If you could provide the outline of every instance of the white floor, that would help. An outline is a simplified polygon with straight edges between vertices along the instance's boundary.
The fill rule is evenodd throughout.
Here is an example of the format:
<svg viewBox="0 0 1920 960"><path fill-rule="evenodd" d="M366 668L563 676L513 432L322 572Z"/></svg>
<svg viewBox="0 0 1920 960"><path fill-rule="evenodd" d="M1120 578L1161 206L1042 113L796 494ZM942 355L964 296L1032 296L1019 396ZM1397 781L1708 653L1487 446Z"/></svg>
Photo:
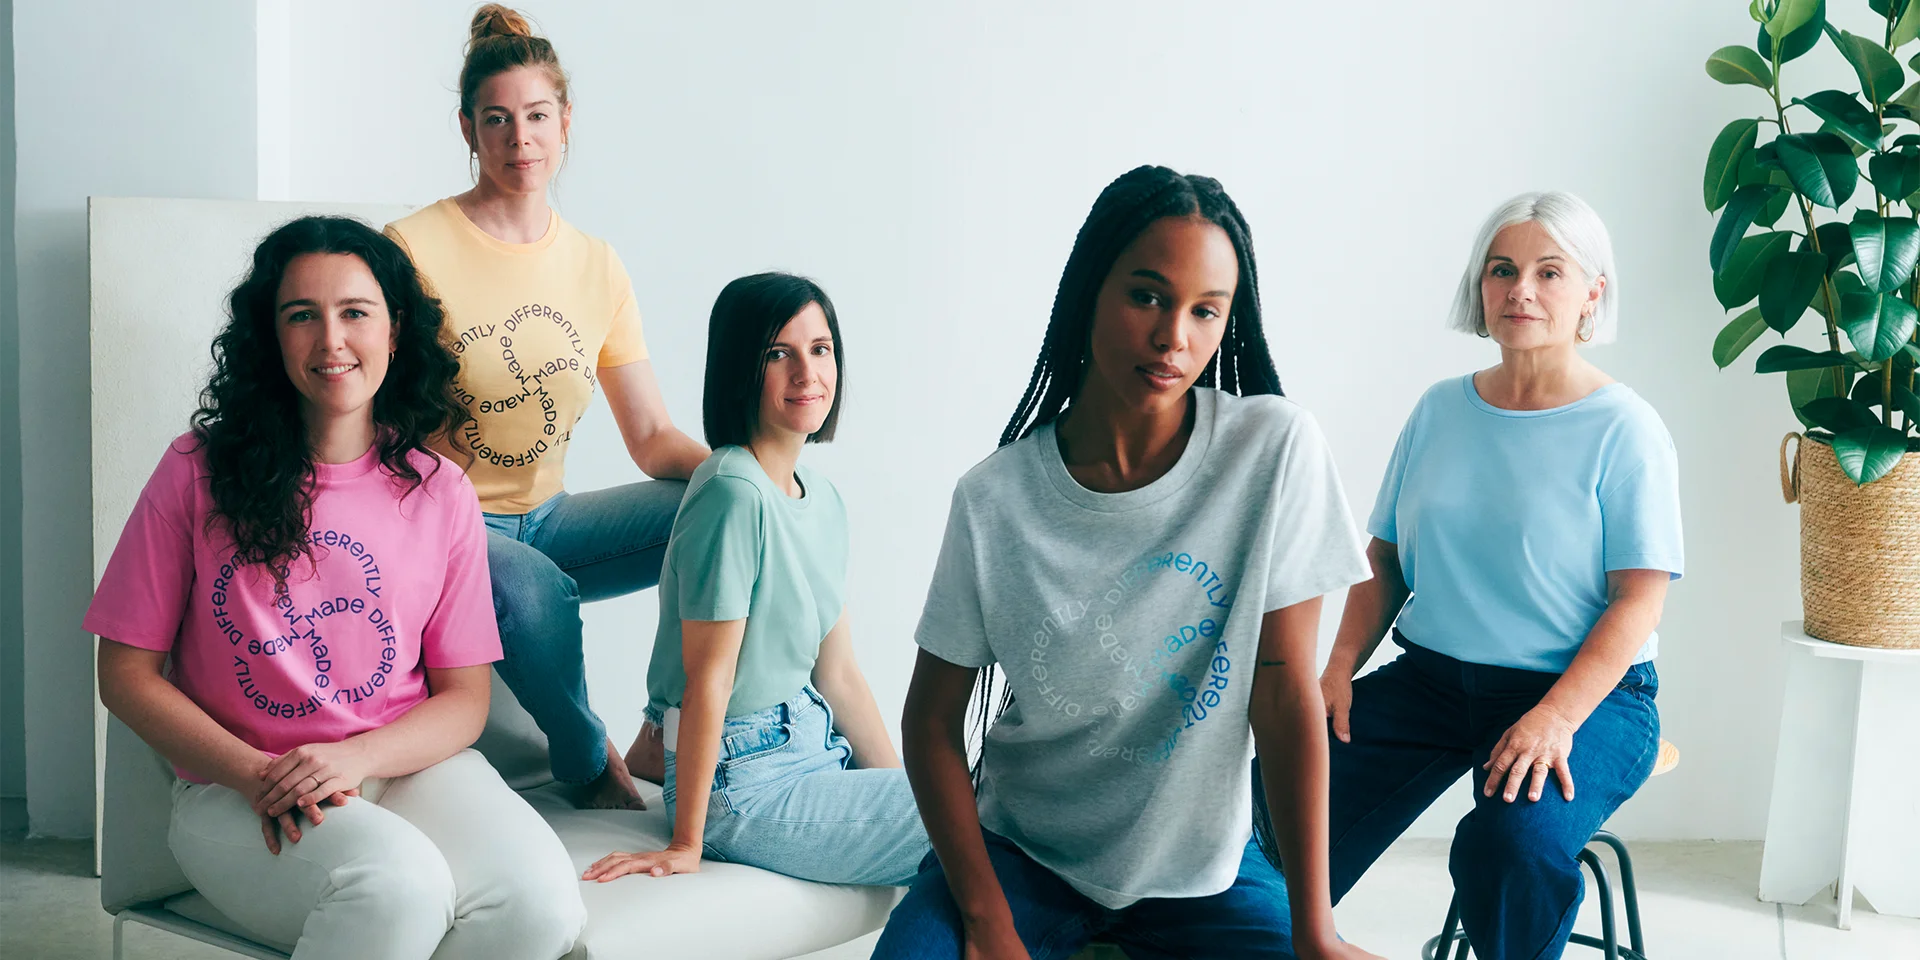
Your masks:
<svg viewBox="0 0 1920 960"><path fill-rule="evenodd" d="M1834 902L1818 899L1805 906L1783 907L1754 899L1761 849L1756 843L1643 843L1634 845L1650 957L1661 960L1920 960L1920 921L1875 915L1863 902L1856 905L1853 931L1836 930ZM97 881L86 873L91 859L90 843L56 841L8 841L0 845L0 958L7 960L103 960L111 955L111 920L98 906ZM1443 842L1406 841L1392 849L1338 910L1341 930L1349 939L1392 960L1417 960L1421 943L1438 931L1449 895ZM126 960L231 960L231 955L157 931L132 925L127 931ZM855 960L871 949L871 938L818 954L807 960ZM1598 933L1597 914L1589 903L1579 923L1583 932ZM1574 949L1569 957L1598 957L1597 953Z"/></svg>

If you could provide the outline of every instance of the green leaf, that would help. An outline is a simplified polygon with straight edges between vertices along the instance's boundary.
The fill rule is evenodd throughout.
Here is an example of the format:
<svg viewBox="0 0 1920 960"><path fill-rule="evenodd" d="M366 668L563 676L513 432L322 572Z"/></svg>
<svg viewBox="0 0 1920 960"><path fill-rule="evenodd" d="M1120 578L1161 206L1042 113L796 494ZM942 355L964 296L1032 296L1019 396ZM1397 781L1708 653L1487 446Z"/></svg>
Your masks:
<svg viewBox="0 0 1920 960"><path fill-rule="evenodd" d="M1895 353L1889 363L1893 363L1893 409L1907 412L1907 420L1915 420L1912 411L1920 411L1920 397L1915 397L1904 385L1914 368L1906 353ZM1879 395L1885 379L1876 372L1870 372L1853 384L1853 399L1870 407L1885 405L1885 398Z"/></svg>
<svg viewBox="0 0 1920 960"><path fill-rule="evenodd" d="M1882 218L1871 209L1857 211L1850 226L1853 249L1862 279L1869 291L1882 292L1896 290L1911 278L1916 259L1920 257L1920 225L1911 217Z"/></svg>
<svg viewBox="0 0 1920 960"><path fill-rule="evenodd" d="M1716 274L1724 271L1729 264L1739 242L1759 212L1766 206L1778 189L1771 185L1747 185L1738 188L1722 212L1710 243L1710 265Z"/></svg>
<svg viewBox="0 0 1920 960"><path fill-rule="evenodd" d="M1842 354L1831 350L1818 353L1793 345L1779 345L1766 350L1757 360L1755 372L1759 374L1838 367L1857 367L1856 363Z"/></svg>
<svg viewBox="0 0 1920 960"><path fill-rule="evenodd" d="M1908 3L1897 21L1888 45L1891 49L1896 49L1915 39L1920 37L1920 4Z"/></svg>
<svg viewBox="0 0 1920 960"><path fill-rule="evenodd" d="M1716 337L1711 354L1718 369L1724 369L1732 363L1767 330L1768 326L1761 316L1758 307L1747 310L1727 323Z"/></svg>
<svg viewBox="0 0 1920 960"><path fill-rule="evenodd" d="M1781 0L1773 15L1766 23L1764 29L1768 36L1775 41L1781 41L1810 23L1823 5L1815 0Z"/></svg>
<svg viewBox="0 0 1920 960"><path fill-rule="evenodd" d="M1890 294L1861 293L1848 295L1843 300L1839 324L1846 332L1850 342L1867 360L1882 361L1891 358L1913 334L1920 315L1911 304Z"/></svg>
<svg viewBox="0 0 1920 960"><path fill-rule="evenodd" d="M1890 199L1904 198L1920 189L1920 148L1905 147L1896 152L1876 154L1868 161L1868 170L1876 190Z"/></svg>
<svg viewBox="0 0 1920 960"><path fill-rule="evenodd" d="M1817 227L1814 234L1818 241L1818 247L1828 258L1828 273L1837 274L1845 264L1853 258L1852 242L1848 225L1845 221L1832 221ZM1808 242L1803 240L1801 249L1808 249Z"/></svg>
<svg viewBox="0 0 1920 960"><path fill-rule="evenodd" d="M1708 212L1714 212L1727 203L1739 181L1742 162L1748 158L1756 142L1759 120L1752 118L1744 118L1728 123L1716 138L1709 151L1704 184L1704 197Z"/></svg>
<svg viewBox="0 0 1920 960"><path fill-rule="evenodd" d="M1852 430L1834 436L1832 446L1844 473L1859 486L1879 479L1898 465L1906 451L1905 437L1900 431L1883 426L1876 425Z"/></svg>
<svg viewBox="0 0 1920 960"><path fill-rule="evenodd" d="M1791 102L1806 108L1826 122L1826 127L1860 147L1869 150L1879 150L1882 140L1879 121L1874 112L1859 101L1854 95L1838 90L1825 90L1800 98L1794 98Z"/></svg>
<svg viewBox="0 0 1920 960"><path fill-rule="evenodd" d="M1886 399L1882 396L1883 376L1870 374L1859 378L1851 393L1853 401L1871 407L1884 405ZM1894 409L1905 413L1909 422L1920 422L1916 414L1920 412L1920 399L1900 383L1905 379L1903 373L1896 369L1894 391Z"/></svg>
<svg viewBox="0 0 1920 960"><path fill-rule="evenodd" d="M1828 367L1789 370L1785 375L1789 397L1790 407L1803 426L1810 428L1817 426L1800 411L1806 403L1821 397L1845 396L1845 380L1850 375L1850 371Z"/></svg>
<svg viewBox="0 0 1920 960"><path fill-rule="evenodd" d="M1854 272L1843 270L1832 274L1831 281L1834 296L1842 303L1847 295L1867 292L1864 284ZM1812 300L1811 305L1820 315L1829 319L1825 293L1820 293Z"/></svg>
<svg viewBox="0 0 1920 960"><path fill-rule="evenodd" d="M1788 249L1793 235L1785 232L1769 232L1749 236L1741 240L1736 247L1726 269L1715 274L1713 281L1716 297L1724 308L1733 309L1743 305L1757 297L1767 267L1773 258Z"/></svg>
<svg viewBox="0 0 1920 960"><path fill-rule="evenodd" d="M1791 61L1810 51L1819 42L1825 20L1825 0L1820 0L1815 6L1815 15L1789 34L1780 45L1779 56L1774 58L1773 39L1764 23L1758 30L1756 49L1764 59L1774 59L1783 64Z"/></svg>
<svg viewBox="0 0 1920 960"><path fill-rule="evenodd" d="M1772 171L1778 188L1754 218L1753 223L1758 226L1766 228L1774 227L1786 210L1794 195L1790 183L1783 171Z"/></svg>
<svg viewBox="0 0 1920 960"><path fill-rule="evenodd" d="M1834 396L1815 399L1800 408L1801 412L1817 426L1837 435L1852 430L1876 425L1881 421L1866 404L1844 397Z"/></svg>
<svg viewBox="0 0 1920 960"><path fill-rule="evenodd" d="M1705 66L1707 74L1713 79L1721 83L1730 85L1747 84L1766 89L1771 89L1773 78L1771 69L1766 61L1752 48L1743 46L1726 46L1714 52L1707 60Z"/></svg>
<svg viewBox="0 0 1920 960"><path fill-rule="evenodd" d="M1859 172L1853 155L1846 142L1832 133L1817 132L1809 134L1794 134L1777 137L1770 143L1776 148L1779 161L1799 193L1815 204L1836 209L1851 197L1857 186Z"/></svg>
<svg viewBox="0 0 1920 960"><path fill-rule="evenodd" d="M1877 42L1846 31L1840 31L1835 37L1835 43L1853 67L1860 82L1862 93L1871 103L1884 104L1891 100L1899 91L1905 77L1899 63L1887 49Z"/></svg>
<svg viewBox="0 0 1920 960"><path fill-rule="evenodd" d="M1809 307L1826 275L1827 258L1819 252L1803 250L1782 254L1774 258L1768 266L1760 289L1758 309L1766 325L1783 334L1792 328Z"/></svg>

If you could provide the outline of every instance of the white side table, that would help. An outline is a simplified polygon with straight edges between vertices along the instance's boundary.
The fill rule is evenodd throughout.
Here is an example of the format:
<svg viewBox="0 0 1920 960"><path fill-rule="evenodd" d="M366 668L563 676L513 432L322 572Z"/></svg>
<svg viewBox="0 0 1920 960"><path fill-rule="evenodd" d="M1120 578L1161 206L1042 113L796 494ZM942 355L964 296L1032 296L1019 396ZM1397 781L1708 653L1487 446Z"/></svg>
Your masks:
<svg viewBox="0 0 1920 960"><path fill-rule="evenodd" d="M1920 918L1920 651L1851 647L1805 636L1800 620L1782 623L1782 637L1788 648L1787 678L1759 890L1764 901L1802 904L1830 885L1836 889L1839 928L1850 929L1853 894L1857 890L1878 913Z"/></svg>

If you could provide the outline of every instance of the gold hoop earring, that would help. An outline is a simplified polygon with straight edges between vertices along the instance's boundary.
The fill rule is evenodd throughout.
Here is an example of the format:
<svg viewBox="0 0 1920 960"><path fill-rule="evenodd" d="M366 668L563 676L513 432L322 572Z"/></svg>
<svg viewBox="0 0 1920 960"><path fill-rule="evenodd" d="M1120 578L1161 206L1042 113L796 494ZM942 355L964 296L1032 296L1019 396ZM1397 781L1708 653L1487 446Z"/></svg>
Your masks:
<svg viewBox="0 0 1920 960"><path fill-rule="evenodd" d="M1577 330L1576 335L1577 340L1582 343L1590 343L1595 333L1594 325L1591 321L1591 314L1583 315L1582 322Z"/></svg>

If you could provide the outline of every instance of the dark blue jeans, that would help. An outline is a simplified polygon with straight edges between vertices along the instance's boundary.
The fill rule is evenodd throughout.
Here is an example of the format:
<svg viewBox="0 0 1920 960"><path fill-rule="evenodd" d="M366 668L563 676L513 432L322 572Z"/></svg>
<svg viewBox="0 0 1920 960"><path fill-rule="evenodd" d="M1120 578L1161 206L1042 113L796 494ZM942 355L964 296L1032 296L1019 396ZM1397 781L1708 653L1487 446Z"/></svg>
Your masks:
<svg viewBox="0 0 1920 960"><path fill-rule="evenodd" d="M548 738L551 771L560 782L585 783L598 778L608 761L605 726L588 704L580 604L623 595L657 585L668 540L686 483L654 480L572 495L560 492L525 515L485 514L492 595L504 652L495 669Z"/></svg>
<svg viewBox="0 0 1920 960"><path fill-rule="evenodd" d="M1378 857L1445 789L1471 771L1476 808L1459 821L1449 861L1464 928L1481 960L1529 960L1561 957L1585 891L1577 856L1592 834L1649 778L1658 751L1657 674L1651 662L1634 665L1576 732L1570 760L1576 799L1565 801L1557 776L1550 776L1539 801L1529 801L1524 788L1513 803L1480 794L1488 773L1481 768L1504 732L1539 702L1560 675L1463 662L1413 644L1395 632L1405 653L1384 667L1354 681L1349 744L1332 737L1330 796L1331 883L1336 904Z"/></svg>
<svg viewBox="0 0 1920 960"><path fill-rule="evenodd" d="M1055 960L1076 954L1095 937L1120 945L1132 960L1184 958L1270 958L1292 960L1290 908L1284 879L1252 842L1247 846L1238 878L1228 890L1208 897L1144 899L1122 910L1110 910L1088 899L1004 838L983 830L991 863L1008 901L1017 931L1033 960ZM904 898L894 910L872 956L877 960L959 959L963 954L963 925L937 857L929 854Z"/></svg>

